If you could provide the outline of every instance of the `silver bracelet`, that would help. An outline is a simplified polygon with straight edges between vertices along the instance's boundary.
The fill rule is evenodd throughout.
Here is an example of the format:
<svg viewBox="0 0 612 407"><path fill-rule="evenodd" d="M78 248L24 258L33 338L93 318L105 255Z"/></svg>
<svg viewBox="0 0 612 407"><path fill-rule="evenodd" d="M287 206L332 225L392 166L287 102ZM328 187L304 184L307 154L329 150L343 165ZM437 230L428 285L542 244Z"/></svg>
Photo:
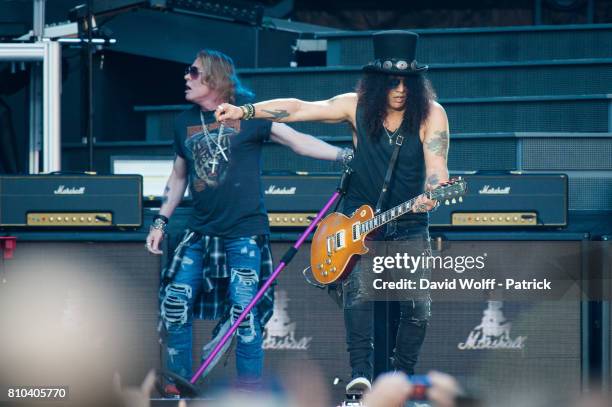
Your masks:
<svg viewBox="0 0 612 407"><path fill-rule="evenodd" d="M167 222L160 218L156 218L153 222L150 227L152 229L158 230L162 231L165 235L167 228Z"/></svg>
<svg viewBox="0 0 612 407"><path fill-rule="evenodd" d="M354 153L353 149L349 148L343 148L338 154L339 158L338 161L342 161L343 166L347 166L354 157Z"/></svg>

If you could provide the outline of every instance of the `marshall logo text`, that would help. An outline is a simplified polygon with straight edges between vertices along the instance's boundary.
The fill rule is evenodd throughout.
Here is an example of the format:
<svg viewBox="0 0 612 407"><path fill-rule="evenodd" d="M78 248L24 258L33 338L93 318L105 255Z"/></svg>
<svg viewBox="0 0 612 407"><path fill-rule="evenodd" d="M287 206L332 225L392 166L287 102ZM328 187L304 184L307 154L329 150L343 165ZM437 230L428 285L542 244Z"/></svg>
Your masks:
<svg viewBox="0 0 612 407"><path fill-rule="evenodd" d="M78 187L67 188L63 185L60 185L57 189L52 192L56 195L81 195L85 194L85 187Z"/></svg>

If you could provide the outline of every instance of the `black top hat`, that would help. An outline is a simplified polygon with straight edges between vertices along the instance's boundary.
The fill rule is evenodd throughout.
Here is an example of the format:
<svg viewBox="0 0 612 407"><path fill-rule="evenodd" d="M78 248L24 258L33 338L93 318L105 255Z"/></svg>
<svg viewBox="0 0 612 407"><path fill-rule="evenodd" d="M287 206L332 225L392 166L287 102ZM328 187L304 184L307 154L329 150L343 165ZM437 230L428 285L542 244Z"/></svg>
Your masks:
<svg viewBox="0 0 612 407"><path fill-rule="evenodd" d="M408 31L392 30L378 32L373 34L374 52L375 60L364 66L363 69L366 72L378 72L395 75L409 75L424 72L428 69L428 65L419 65L415 59L418 34Z"/></svg>

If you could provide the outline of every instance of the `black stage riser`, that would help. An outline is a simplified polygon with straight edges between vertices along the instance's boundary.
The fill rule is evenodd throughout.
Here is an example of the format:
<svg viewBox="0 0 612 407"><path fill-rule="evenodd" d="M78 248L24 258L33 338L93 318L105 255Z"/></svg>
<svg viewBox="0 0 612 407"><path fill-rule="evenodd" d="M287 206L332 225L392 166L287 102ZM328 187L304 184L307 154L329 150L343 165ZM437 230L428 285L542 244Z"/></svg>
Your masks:
<svg viewBox="0 0 612 407"><path fill-rule="evenodd" d="M443 99L467 98L505 97L604 94L612 85L612 58L600 60L557 61L535 62L531 61L518 63L498 62L489 64L441 65L432 65L426 75L432 82L438 96ZM341 67L335 68L265 69L240 71L240 75L244 82L255 91L258 100L282 97L297 97L304 100L315 100L354 90L363 73L360 69Z"/></svg>
<svg viewBox="0 0 612 407"><path fill-rule="evenodd" d="M561 59L588 58L603 58L612 56L612 51L600 45L612 42L612 27L608 25L582 25L574 28L535 28L431 30L416 30L420 35L420 42L417 52L417 60L426 63L459 63ZM345 35L330 35L320 34L319 38L328 38L328 65L362 65L364 59L372 59L373 47L368 33L362 32Z"/></svg>

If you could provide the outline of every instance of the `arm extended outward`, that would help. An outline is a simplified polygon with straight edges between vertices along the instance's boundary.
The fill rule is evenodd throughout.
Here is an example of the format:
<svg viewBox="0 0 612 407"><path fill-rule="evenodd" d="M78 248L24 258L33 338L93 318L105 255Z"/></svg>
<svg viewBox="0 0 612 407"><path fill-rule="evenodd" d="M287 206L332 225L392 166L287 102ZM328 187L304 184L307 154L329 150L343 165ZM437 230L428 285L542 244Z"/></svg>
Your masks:
<svg viewBox="0 0 612 407"><path fill-rule="evenodd" d="M272 141L288 147L297 154L317 159L348 162L351 159L347 156L352 154L352 150L340 148L332 145L311 135L299 132L285 124L279 123L272 123L271 138Z"/></svg>
<svg viewBox="0 0 612 407"><path fill-rule="evenodd" d="M247 109L226 103L221 104L216 110L215 114L217 121L222 121L230 119L237 120L248 118L252 118L265 119L278 122L320 121L330 123L336 123L347 121L354 125L355 123L355 113L357 102L357 95L354 93L347 93L322 101L308 102L293 98L281 99L275 99L254 104L254 110L249 117L244 115L249 113Z"/></svg>

